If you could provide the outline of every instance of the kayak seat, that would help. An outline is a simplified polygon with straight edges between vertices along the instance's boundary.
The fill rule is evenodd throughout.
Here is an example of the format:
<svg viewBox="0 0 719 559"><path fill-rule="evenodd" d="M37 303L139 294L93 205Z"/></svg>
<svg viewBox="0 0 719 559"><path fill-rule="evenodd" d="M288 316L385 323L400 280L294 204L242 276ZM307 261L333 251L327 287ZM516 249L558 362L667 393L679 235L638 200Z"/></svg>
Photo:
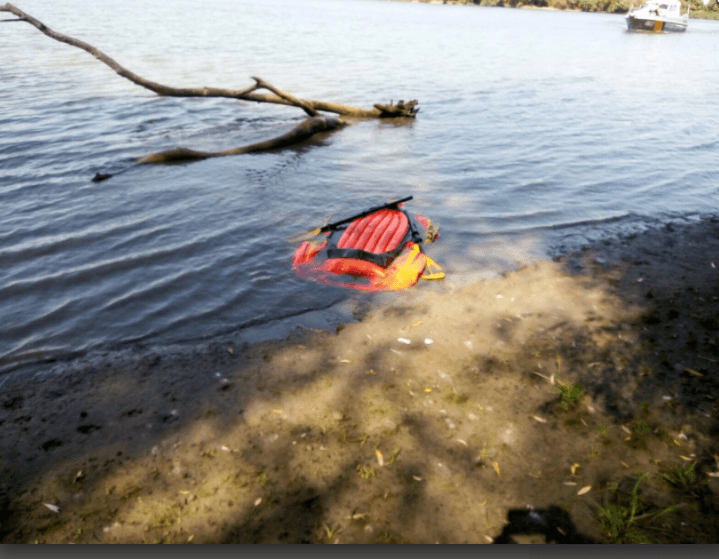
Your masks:
<svg viewBox="0 0 719 559"><path fill-rule="evenodd" d="M407 238L409 227L408 219L404 212L397 210L383 209L350 223L341 233L338 240L331 239L328 245L328 258L354 258L372 262L380 266L385 267L398 255L402 248L399 244Z"/></svg>
<svg viewBox="0 0 719 559"><path fill-rule="evenodd" d="M406 234L408 227L408 220L403 211L384 209L352 222L345 229L337 243L337 248L348 249L357 249L372 253L379 254L394 250Z"/></svg>

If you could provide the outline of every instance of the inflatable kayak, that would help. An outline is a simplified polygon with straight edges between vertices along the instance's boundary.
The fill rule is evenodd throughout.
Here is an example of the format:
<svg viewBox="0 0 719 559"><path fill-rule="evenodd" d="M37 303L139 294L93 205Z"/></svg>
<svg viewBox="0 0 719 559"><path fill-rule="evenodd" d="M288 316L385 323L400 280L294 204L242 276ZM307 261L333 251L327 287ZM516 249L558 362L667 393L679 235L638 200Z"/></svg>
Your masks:
<svg viewBox="0 0 719 559"><path fill-rule="evenodd" d="M434 242L438 237L438 228L425 217L407 212L399 206L413 198L410 196L306 233L303 237L315 237L300 243L294 253L292 261L293 270L297 276L324 284L369 291L396 290L412 287L419 279L442 279L444 275L439 266L424 253L424 245Z"/></svg>

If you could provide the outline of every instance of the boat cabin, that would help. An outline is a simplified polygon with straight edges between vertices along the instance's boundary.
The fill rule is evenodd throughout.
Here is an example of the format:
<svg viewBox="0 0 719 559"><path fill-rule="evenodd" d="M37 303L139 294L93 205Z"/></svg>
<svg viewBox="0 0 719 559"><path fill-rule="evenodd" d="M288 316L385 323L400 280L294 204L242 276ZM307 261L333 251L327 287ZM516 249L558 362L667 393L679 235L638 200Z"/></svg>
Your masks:
<svg viewBox="0 0 719 559"><path fill-rule="evenodd" d="M655 12L658 16L660 10L664 12L668 15L679 16L681 8L681 3L677 0L649 0L642 5L637 11L647 9L652 12Z"/></svg>

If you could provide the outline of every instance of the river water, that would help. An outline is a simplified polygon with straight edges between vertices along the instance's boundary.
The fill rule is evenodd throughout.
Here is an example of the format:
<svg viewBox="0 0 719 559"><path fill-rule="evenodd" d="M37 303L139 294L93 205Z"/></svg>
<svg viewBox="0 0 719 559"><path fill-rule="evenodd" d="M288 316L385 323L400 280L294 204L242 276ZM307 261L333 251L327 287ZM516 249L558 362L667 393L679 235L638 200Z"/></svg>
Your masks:
<svg viewBox="0 0 719 559"><path fill-rule="evenodd" d="M413 122L363 121L290 150L163 166L135 166L132 161L147 153L178 146L217 151L282 134L305 117L299 109L218 99L161 98L125 80L82 50L51 40L26 23L2 23L0 37L0 373L30 363L140 344L193 343L248 331L279 333L294 325L321 326L347 319L357 307L390 302L401 294L361 294L301 281L291 273L289 236L398 197L415 196L408 208L440 222L442 237L428 252L448 272L444 286L426 284L413 288L419 293L488 277L530 259L556 255L596 241L716 213L719 196L719 63L719 21L691 20L686 34L628 34L622 15L510 9L363 0L222 0L158 2L147 0L114 2L18 0L18 7L57 31L87 41L144 78L174 86L247 87L255 75L300 97L370 107L379 101L419 99L420 111ZM96 172L119 173L103 183L90 181Z"/></svg>

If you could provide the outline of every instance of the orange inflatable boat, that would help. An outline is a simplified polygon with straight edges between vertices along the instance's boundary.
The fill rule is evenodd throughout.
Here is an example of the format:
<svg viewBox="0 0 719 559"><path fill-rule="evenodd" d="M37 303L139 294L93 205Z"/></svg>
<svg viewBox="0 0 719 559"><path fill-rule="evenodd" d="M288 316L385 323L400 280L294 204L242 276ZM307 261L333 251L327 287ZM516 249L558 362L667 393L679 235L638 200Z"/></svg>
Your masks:
<svg viewBox="0 0 719 559"><path fill-rule="evenodd" d="M420 279L442 279L444 275L439 266L424 253L424 246L438 239L438 228L425 217L407 212L401 208L402 203L411 200L410 196L346 219L309 232L303 237L315 237L301 242L294 253L292 261L293 270L297 276L325 284L368 291L395 290L411 287Z"/></svg>

